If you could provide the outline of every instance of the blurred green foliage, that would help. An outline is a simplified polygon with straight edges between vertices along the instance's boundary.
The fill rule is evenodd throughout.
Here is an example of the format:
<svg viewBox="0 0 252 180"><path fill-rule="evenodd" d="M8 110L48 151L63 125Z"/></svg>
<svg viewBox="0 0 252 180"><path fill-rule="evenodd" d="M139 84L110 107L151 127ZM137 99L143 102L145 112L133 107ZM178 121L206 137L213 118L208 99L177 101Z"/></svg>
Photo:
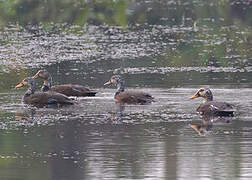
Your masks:
<svg viewBox="0 0 252 180"><path fill-rule="evenodd" d="M246 0L183 0L179 1L171 0L150 1L138 0L52 0L6 0L0 2L0 33L3 32L0 41L0 45L8 44L11 41L5 33L4 27L10 24L18 26L17 30L28 29L29 33L36 33L33 28L37 26L49 34L52 32L56 34L65 31L77 34L84 30L90 25L100 26L105 24L112 27L119 26L132 32L140 34L138 37L140 41L142 31L153 28L153 32L157 26L172 32L160 36L160 43L173 44L163 49L161 54L156 54L156 59L155 66L218 66L234 66L232 65L247 66L243 62L251 57L252 32L251 28L252 22L252 1ZM124 32L120 30L110 34L116 35ZM148 40L150 41L157 41L155 35ZM167 34L170 37L162 37ZM17 61L13 57L12 61Z"/></svg>
<svg viewBox="0 0 252 180"><path fill-rule="evenodd" d="M224 0L188 1L184 0L180 1L167 0L155 1L131 0L52 0L48 1L38 0L6 0L4 1L0 1L0 24L5 24L11 22L15 22L22 25L31 24L48 23L52 22L57 23L65 23L82 25L86 23L100 24L105 23L111 25L116 25L125 26L134 23L163 24L176 25L200 21L205 18L209 18L222 24L234 24L234 21L243 23L248 25L252 25L252 15L251 8L252 4L250 1ZM221 18L224 22L218 22Z"/></svg>
<svg viewBox="0 0 252 180"><path fill-rule="evenodd" d="M126 10L128 6L129 1L119 0L121 1L98 1L68 0L52 0L48 1L36 0L8 0L0 2L0 24L6 24L10 22L15 22L24 25L31 24L35 25L41 23L48 23L52 22L57 23L63 23L83 25L88 21L96 24L105 23L113 25L115 24L123 26L127 25L127 17Z"/></svg>

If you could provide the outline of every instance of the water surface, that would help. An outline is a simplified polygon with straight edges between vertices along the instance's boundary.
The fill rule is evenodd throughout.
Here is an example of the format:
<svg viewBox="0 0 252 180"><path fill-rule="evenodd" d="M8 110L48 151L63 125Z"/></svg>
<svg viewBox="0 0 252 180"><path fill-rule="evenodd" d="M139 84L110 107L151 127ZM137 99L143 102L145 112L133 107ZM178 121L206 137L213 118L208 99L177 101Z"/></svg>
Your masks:
<svg viewBox="0 0 252 180"><path fill-rule="evenodd" d="M49 2L32 3L20 0L15 2L6 1L0 2L0 158L0 178L9 180L24 179L58 179L62 180L73 179L225 179L252 179L251 168L252 97L251 93L252 81L251 1L129 1L75 1L71 2L54 0ZM54 84L76 83L86 85L98 91L97 96L74 98L75 105L58 108L36 108L22 104L21 99L27 89L14 89L15 85L28 76L34 75L38 70L45 68L52 74ZM202 101L188 99L201 87L210 87L216 100L229 102L236 106L235 117L207 119L200 117L195 110ZM155 102L149 105L129 105L122 107L115 103L113 97L116 90L113 86L106 87L102 86L114 74L120 74L126 82L127 89L147 92L155 97ZM42 83L39 79L37 83L38 91ZM200 131L193 129L196 125L201 127Z"/></svg>

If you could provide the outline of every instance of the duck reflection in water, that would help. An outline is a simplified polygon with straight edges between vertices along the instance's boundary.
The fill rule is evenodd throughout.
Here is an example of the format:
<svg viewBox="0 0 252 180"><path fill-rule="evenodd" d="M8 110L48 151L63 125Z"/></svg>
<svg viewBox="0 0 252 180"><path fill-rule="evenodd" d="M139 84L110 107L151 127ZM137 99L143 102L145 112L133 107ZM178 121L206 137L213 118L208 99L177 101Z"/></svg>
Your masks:
<svg viewBox="0 0 252 180"><path fill-rule="evenodd" d="M121 122L122 119L124 115L124 113L123 113L125 109L125 105L119 103L118 105L117 103L117 111L115 112L108 112L109 116L108 114L107 120L111 121L112 123L116 123Z"/></svg>
<svg viewBox="0 0 252 180"><path fill-rule="evenodd" d="M232 119L232 117L228 116L212 116L204 115L206 116L202 116L202 120L200 125L198 124L191 124L190 127L194 129L199 135L205 135L209 133L212 129L214 124L219 123L231 123Z"/></svg>
<svg viewBox="0 0 252 180"><path fill-rule="evenodd" d="M36 112L36 108L34 107L27 107L29 108L25 108L23 112L18 112L15 114L16 120L22 121L25 120L32 120L33 122Z"/></svg>

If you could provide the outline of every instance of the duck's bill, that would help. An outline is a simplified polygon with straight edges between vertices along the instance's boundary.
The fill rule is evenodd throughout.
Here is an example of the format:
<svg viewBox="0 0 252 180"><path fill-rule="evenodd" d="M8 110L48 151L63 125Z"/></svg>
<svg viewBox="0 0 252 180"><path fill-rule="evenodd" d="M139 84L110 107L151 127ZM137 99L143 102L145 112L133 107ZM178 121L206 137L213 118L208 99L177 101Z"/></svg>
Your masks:
<svg viewBox="0 0 252 180"><path fill-rule="evenodd" d="M190 99L194 99L199 97L198 94L196 94L192 96L191 95Z"/></svg>
<svg viewBox="0 0 252 180"><path fill-rule="evenodd" d="M37 74L36 74L31 78L35 79L39 78L38 72Z"/></svg>
<svg viewBox="0 0 252 180"><path fill-rule="evenodd" d="M104 84L105 85L110 85L112 83L109 81Z"/></svg>
<svg viewBox="0 0 252 180"><path fill-rule="evenodd" d="M24 84L23 83L19 83L18 86L17 84L15 88L20 88L24 86Z"/></svg>

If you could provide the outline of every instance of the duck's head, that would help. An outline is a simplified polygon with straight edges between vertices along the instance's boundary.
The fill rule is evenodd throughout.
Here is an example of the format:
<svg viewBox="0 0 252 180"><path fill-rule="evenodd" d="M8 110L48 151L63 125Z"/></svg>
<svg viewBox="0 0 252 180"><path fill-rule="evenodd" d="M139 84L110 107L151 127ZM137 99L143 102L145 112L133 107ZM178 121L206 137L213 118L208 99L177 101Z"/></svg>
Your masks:
<svg viewBox="0 0 252 180"><path fill-rule="evenodd" d="M22 83L21 81L18 85L17 84L15 88L20 88L24 86L27 86L33 89L35 89L35 81L32 77L28 77L23 80L22 79Z"/></svg>
<svg viewBox="0 0 252 180"><path fill-rule="evenodd" d="M205 101L212 101L213 99L213 95L210 89L208 88L201 88L191 97L189 98L194 99L200 97L204 98Z"/></svg>
<svg viewBox="0 0 252 180"><path fill-rule="evenodd" d="M50 76L49 72L46 70L39 70L32 78L36 79L40 78L44 80L48 80Z"/></svg>
<svg viewBox="0 0 252 180"><path fill-rule="evenodd" d="M120 75L113 75L108 82L107 82L103 85L108 85L112 84L117 85L118 84L122 84L123 81Z"/></svg>

